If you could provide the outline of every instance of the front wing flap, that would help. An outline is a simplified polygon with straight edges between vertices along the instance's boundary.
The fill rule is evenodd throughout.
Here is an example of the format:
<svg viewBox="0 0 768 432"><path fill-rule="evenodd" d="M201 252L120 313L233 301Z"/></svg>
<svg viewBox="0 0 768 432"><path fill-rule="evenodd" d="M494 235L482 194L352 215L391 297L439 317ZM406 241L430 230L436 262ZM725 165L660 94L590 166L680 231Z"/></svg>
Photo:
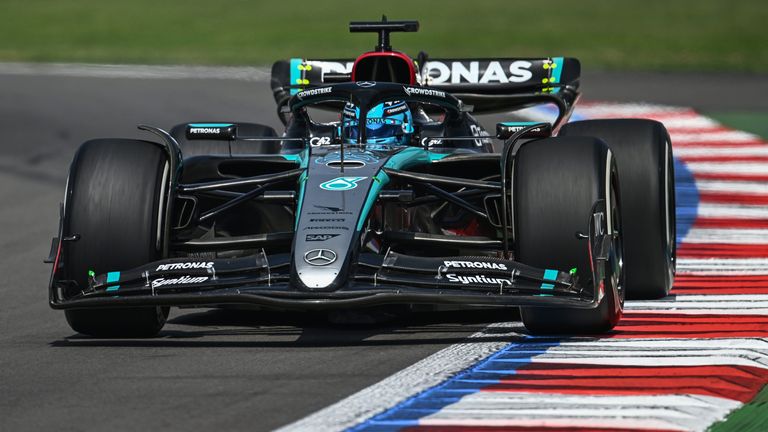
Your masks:
<svg viewBox="0 0 768 432"><path fill-rule="evenodd" d="M101 307L154 306L217 306L231 304L297 309L314 309L412 303L525 306L555 306L581 308L595 308L603 295L591 277L585 277L587 283L582 283L576 274L549 269L539 269L509 260L486 257L420 257L391 253L386 255L360 254L355 275L343 288L333 291L300 290L290 284L290 254L267 255L262 251L258 254L240 258L200 260L187 258L156 261L134 269L91 276L89 285L78 294L67 298L58 297L51 302L56 309ZM599 246L593 255L593 265L602 266ZM592 273L601 274L596 267Z"/></svg>

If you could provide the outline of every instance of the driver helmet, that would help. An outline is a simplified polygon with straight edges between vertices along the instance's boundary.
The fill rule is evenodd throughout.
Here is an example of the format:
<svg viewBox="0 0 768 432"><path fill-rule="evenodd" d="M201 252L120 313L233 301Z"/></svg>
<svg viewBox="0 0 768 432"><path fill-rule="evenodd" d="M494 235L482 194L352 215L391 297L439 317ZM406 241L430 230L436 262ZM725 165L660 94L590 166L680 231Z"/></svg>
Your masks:
<svg viewBox="0 0 768 432"><path fill-rule="evenodd" d="M414 130L412 115L408 106L404 101L388 101L377 105L368 111L366 118L366 143L396 145L409 145ZM346 143L356 143L358 138L358 120L360 116L360 108L349 102L345 106L342 113L342 137Z"/></svg>

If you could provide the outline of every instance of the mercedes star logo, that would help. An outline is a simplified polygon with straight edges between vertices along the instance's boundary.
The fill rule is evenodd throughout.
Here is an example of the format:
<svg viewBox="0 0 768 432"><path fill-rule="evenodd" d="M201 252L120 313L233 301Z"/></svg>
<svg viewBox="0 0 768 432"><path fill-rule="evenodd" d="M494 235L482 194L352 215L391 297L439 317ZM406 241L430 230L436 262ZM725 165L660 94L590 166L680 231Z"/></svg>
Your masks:
<svg viewBox="0 0 768 432"><path fill-rule="evenodd" d="M367 88L374 87L376 84L376 82L366 81L359 81L355 83L358 84L356 85L363 88Z"/></svg>
<svg viewBox="0 0 768 432"><path fill-rule="evenodd" d="M304 255L304 259L308 264L317 266L321 266L328 265L336 261L337 255L334 251L327 249L312 249L314 250L307 251Z"/></svg>

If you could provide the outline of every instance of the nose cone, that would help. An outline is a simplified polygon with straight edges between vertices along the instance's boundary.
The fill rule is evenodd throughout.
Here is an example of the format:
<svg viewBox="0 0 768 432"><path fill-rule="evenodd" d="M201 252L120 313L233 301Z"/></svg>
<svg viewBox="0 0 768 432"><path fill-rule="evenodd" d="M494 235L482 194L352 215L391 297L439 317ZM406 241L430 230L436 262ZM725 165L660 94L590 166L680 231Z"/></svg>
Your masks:
<svg viewBox="0 0 768 432"><path fill-rule="evenodd" d="M372 183L373 167L367 165L354 169L356 176L340 175L339 169L320 164L313 164L305 184L303 198L294 242L292 278L300 288L331 291L339 289L348 282L350 265L349 258L357 255L355 251L360 242L357 221L367 201L367 195Z"/></svg>
<svg viewBox="0 0 768 432"><path fill-rule="evenodd" d="M291 281L298 289L325 291L335 291L347 285L350 279L350 271L355 267L350 261L356 258L361 242L358 221L364 220L376 197L369 196L376 174L384 161L378 155L357 149L350 149L345 152L345 171L332 162L340 161L339 150L319 147L312 149L306 179L301 188L293 250Z"/></svg>
<svg viewBox="0 0 768 432"><path fill-rule="evenodd" d="M338 269L331 267L305 267L298 271L298 276L301 282L308 288L314 288L316 289L329 287L335 280L338 275Z"/></svg>
<svg viewBox="0 0 768 432"><path fill-rule="evenodd" d="M333 264L337 263L338 256L334 251L330 249L319 248L308 251L304 254L304 260L309 266L304 267L298 271L299 280L308 288L326 288L335 280L339 273L339 267Z"/></svg>

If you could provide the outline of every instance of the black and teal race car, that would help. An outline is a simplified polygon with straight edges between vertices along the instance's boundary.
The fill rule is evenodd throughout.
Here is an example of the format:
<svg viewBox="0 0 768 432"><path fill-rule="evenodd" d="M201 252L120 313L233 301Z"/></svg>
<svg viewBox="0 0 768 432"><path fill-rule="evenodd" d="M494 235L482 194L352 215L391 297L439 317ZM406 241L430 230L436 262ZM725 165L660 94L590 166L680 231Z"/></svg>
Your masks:
<svg viewBox="0 0 768 432"><path fill-rule="evenodd" d="M655 298L666 295L673 281L675 253L674 179L670 139L662 124L648 120L595 120L567 123L578 97L579 61L570 58L480 59L431 60L421 53L416 60L389 47L390 32L418 30L417 21L352 22L350 30L378 32L378 47L352 61L293 59L275 62L271 76L278 114L286 126L281 135L266 125L238 122L195 122L178 125L169 131L141 125L155 140L99 139L84 142L73 159L62 205L60 230L51 247L50 306L63 310L74 331L102 337L153 336L163 327L170 307L250 307L254 309L342 309L413 304L520 307L523 324L533 333L589 333L609 331L621 318L624 297ZM474 113L507 112L538 104L553 104L558 110L552 123L501 122L491 136L474 117ZM383 140L380 131L392 131Z"/></svg>

